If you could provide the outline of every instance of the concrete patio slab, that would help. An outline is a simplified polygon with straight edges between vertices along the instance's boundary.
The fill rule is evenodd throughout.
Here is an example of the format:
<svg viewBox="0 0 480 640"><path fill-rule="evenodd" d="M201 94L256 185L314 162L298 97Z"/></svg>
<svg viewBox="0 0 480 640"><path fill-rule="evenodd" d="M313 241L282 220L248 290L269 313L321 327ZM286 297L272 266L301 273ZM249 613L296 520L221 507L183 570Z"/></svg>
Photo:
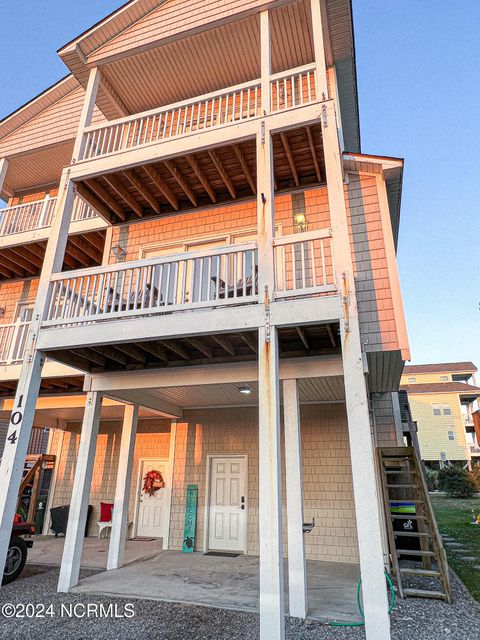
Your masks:
<svg viewBox="0 0 480 640"><path fill-rule="evenodd" d="M104 594L127 597L187 603L242 611L257 612L259 597L259 558L254 556L223 557L206 556L201 553L185 554L174 551L165 551L148 560L137 561L127 566L83 579L72 591L76 593ZM307 561L309 604L309 617L324 620L335 620L347 622L360 620L357 609L357 585L359 577L359 567L355 565L327 562ZM288 604L288 591L286 597Z"/></svg>
<svg viewBox="0 0 480 640"><path fill-rule="evenodd" d="M35 536L33 547L29 550L27 563L32 564L37 564L55 566L60 566L62 557L65 538L50 536ZM106 569L108 552L109 538L101 538L87 537L84 541L84 545L81 563L81 567ZM163 549L163 542L161 538L143 540L137 539L127 540L125 550L125 564L144 559L157 555Z"/></svg>

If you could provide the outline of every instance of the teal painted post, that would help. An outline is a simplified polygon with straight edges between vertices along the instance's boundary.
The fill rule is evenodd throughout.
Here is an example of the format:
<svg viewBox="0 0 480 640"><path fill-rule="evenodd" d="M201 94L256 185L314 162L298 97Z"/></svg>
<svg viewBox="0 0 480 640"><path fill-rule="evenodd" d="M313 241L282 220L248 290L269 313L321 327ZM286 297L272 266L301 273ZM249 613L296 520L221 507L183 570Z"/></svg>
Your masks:
<svg viewBox="0 0 480 640"><path fill-rule="evenodd" d="M186 553L193 553L194 549L197 507L198 485L187 485L185 519L184 538L182 551Z"/></svg>

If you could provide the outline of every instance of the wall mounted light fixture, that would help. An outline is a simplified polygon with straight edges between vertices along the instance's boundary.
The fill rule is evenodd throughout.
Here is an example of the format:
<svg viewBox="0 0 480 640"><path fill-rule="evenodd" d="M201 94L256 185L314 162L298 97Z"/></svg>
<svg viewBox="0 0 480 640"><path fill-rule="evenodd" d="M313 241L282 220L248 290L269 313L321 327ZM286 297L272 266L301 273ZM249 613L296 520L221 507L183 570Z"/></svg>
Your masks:
<svg viewBox="0 0 480 640"><path fill-rule="evenodd" d="M298 232L302 232L306 231L308 226L307 223L306 215L304 211L298 211L294 213L294 224L296 225L297 229Z"/></svg>
<svg viewBox="0 0 480 640"><path fill-rule="evenodd" d="M127 253L127 249L120 244L116 245L112 246L111 250L114 256L116 257L117 261L125 257Z"/></svg>

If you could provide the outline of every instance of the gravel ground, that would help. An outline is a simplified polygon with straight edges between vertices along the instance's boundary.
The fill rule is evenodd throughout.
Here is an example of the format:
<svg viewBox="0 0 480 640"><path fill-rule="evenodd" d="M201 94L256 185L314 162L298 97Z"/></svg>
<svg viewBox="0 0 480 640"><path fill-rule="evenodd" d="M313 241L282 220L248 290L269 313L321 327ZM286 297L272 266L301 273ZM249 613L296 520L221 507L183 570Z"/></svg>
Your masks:
<svg viewBox="0 0 480 640"><path fill-rule="evenodd" d="M134 617L111 618L87 617L80 619L61 617L59 612L62 604L67 606L79 605L76 612L83 613L83 604L90 603L99 606L117 605L117 615L124 615L128 600L82 594L56 594L58 569L29 566L19 580L0 589L0 608L7 603L27 603L51 605L55 613L55 617L6 619L0 612L0 638L11 640L26 640L30 638L44 638L50 640L128 640L145 637L166 640L180 640L187 637L193 640L250 640L258 637L258 615L194 606L143 600L131 600ZM433 600L410 599L397 602L392 618L392 640L477 640L480 636L480 607L468 594L456 576L452 576L455 603L452 607ZM287 620L287 638L302 640L364 640L363 629L336 628L315 622L303 623ZM92 575L96 571L84 570L83 575Z"/></svg>

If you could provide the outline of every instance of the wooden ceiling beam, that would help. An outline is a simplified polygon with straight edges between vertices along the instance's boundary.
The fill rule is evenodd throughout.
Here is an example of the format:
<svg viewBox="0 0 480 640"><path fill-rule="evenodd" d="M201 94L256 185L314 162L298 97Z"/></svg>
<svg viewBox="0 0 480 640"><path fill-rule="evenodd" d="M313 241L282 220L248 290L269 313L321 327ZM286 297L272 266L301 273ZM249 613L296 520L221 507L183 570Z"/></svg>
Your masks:
<svg viewBox="0 0 480 640"><path fill-rule="evenodd" d="M331 328L330 324L327 324L327 330L332 346L335 347L337 346L336 341Z"/></svg>
<svg viewBox="0 0 480 640"><path fill-rule="evenodd" d="M103 233L99 232L89 233L82 234L82 238L96 249L103 254L105 243L105 238Z"/></svg>
<svg viewBox="0 0 480 640"><path fill-rule="evenodd" d="M73 350L73 353L81 357L85 357L92 362L103 368L105 368L107 364L107 358L101 354L92 349L87 348L80 352Z"/></svg>
<svg viewBox="0 0 480 640"><path fill-rule="evenodd" d="M147 360L146 356L142 352L138 347L130 344L120 343L122 344L115 344L114 348L132 358L140 363L145 364Z"/></svg>
<svg viewBox="0 0 480 640"><path fill-rule="evenodd" d="M89 256L70 243L68 243L66 248L66 252L65 256L69 256L77 261L84 267L88 267L90 264ZM73 267L76 268L78 267Z"/></svg>
<svg viewBox="0 0 480 640"><path fill-rule="evenodd" d="M24 257L30 262L38 268L41 268L43 264L43 260L34 253L29 251L29 245L22 245L21 248L17 247L10 247L10 251L20 256L20 257Z"/></svg>
<svg viewBox="0 0 480 640"><path fill-rule="evenodd" d="M190 186L186 180L172 160L166 160L162 162L170 172L184 192L189 199L195 207L198 205L198 200L195 194Z"/></svg>
<svg viewBox="0 0 480 640"><path fill-rule="evenodd" d="M238 333L239 336L252 351L256 354L257 352L257 344L250 334L246 333Z"/></svg>
<svg viewBox="0 0 480 640"><path fill-rule="evenodd" d="M15 275L12 271L8 269L2 264L1 259L2 259L0 254L0 274L1 274L7 278L11 278L15 276Z"/></svg>
<svg viewBox="0 0 480 640"><path fill-rule="evenodd" d="M161 344L174 353L186 360L191 360L190 356L182 346L176 341L172 341L168 342L164 341L159 341Z"/></svg>
<svg viewBox="0 0 480 640"><path fill-rule="evenodd" d="M68 267L69 269L73 269L77 268L77 263L75 258L66 251L64 255L64 260L63 258L64 265ZM69 246L67 243L67 250Z"/></svg>
<svg viewBox="0 0 480 640"><path fill-rule="evenodd" d="M200 338L192 337L187 339L187 342L208 358L213 358L213 351L204 340Z"/></svg>
<svg viewBox="0 0 480 640"><path fill-rule="evenodd" d="M127 365L128 361L127 357L122 353L121 353L116 349L109 346L105 346L95 346L94 350L105 356L109 359L114 361L122 365Z"/></svg>
<svg viewBox="0 0 480 640"><path fill-rule="evenodd" d="M281 139L290 168L294 181L296 186L299 186L299 179L298 174L293 156L288 139L286 132L281 132L280 135Z"/></svg>
<svg viewBox="0 0 480 640"><path fill-rule="evenodd" d="M125 170L123 174L137 190L144 199L152 208L157 214L160 214L161 210L160 206L157 200L147 187L143 183L137 174L132 170Z"/></svg>
<svg viewBox="0 0 480 640"><path fill-rule="evenodd" d="M91 191L109 208L123 221L127 220L126 219L126 213L124 209L119 202L117 202L107 190L96 179L92 179L87 181L86 180L86 184Z"/></svg>
<svg viewBox="0 0 480 640"><path fill-rule="evenodd" d="M88 257L97 262L102 262L102 252L96 249L82 237L77 235L73 235L69 237L69 242L79 249L88 256Z"/></svg>
<svg viewBox="0 0 480 640"><path fill-rule="evenodd" d="M106 221L110 223L114 220L114 216L112 211L103 201L99 200L85 184L80 182L76 184L76 189L77 193L95 209Z"/></svg>
<svg viewBox="0 0 480 640"><path fill-rule="evenodd" d="M316 173L318 181L321 182L321 173L320 168L317 157L311 127L307 126L306 129L306 133L310 150Z"/></svg>
<svg viewBox="0 0 480 640"><path fill-rule="evenodd" d="M122 198L127 205L135 212L138 217L143 217L144 213L142 208L140 205L124 186L113 174L107 174L102 176L103 180L107 182L112 189L116 192L118 196Z"/></svg>
<svg viewBox="0 0 480 640"><path fill-rule="evenodd" d="M42 264L45 254L46 245L47 243L45 242L41 242L37 243L33 243L28 245L28 250L34 255L38 257L42 260Z"/></svg>
<svg viewBox="0 0 480 640"><path fill-rule="evenodd" d="M166 351L155 342L147 342L145 343L137 343L138 347L150 355L152 355L159 359L163 361L168 362L168 357Z"/></svg>
<svg viewBox="0 0 480 640"><path fill-rule="evenodd" d="M235 187L230 177L227 173L220 159L217 154L214 150L208 150L208 154L221 178L228 190L232 198L236 199L237 196Z"/></svg>
<svg viewBox="0 0 480 640"><path fill-rule="evenodd" d="M178 199L165 182L153 165L146 165L142 167L144 171L149 178L157 187L168 201L173 208L178 211L180 207Z"/></svg>
<svg viewBox="0 0 480 640"><path fill-rule="evenodd" d="M309 352L310 348L307 337L304 330L300 327L296 326L296 330L306 350Z"/></svg>
<svg viewBox="0 0 480 640"><path fill-rule="evenodd" d="M226 351L229 355L234 356L236 355L235 350L233 345L230 341L229 339L222 335L211 335L210 337Z"/></svg>
<svg viewBox="0 0 480 640"><path fill-rule="evenodd" d="M38 272L31 264L27 263L28 267L27 269L22 265L22 261L18 259L14 254L13 258L10 253L6 252L8 251L4 249L0 255L0 260L6 268L11 270L16 276L23 277L27 274L28 275L37 275Z"/></svg>
<svg viewBox="0 0 480 640"><path fill-rule="evenodd" d="M194 155L187 155L185 158L189 164L191 168L200 182L209 196L213 203L217 203L217 197L215 191L201 168L197 159Z"/></svg>
<svg viewBox="0 0 480 640"><path fill-rule="evenodd" d="M256 195L257 192L256 183L252 175L245 157L240 148L239 145L233 145L233 150L239 162L243 172L248 182L253 193Z"/></svg>

